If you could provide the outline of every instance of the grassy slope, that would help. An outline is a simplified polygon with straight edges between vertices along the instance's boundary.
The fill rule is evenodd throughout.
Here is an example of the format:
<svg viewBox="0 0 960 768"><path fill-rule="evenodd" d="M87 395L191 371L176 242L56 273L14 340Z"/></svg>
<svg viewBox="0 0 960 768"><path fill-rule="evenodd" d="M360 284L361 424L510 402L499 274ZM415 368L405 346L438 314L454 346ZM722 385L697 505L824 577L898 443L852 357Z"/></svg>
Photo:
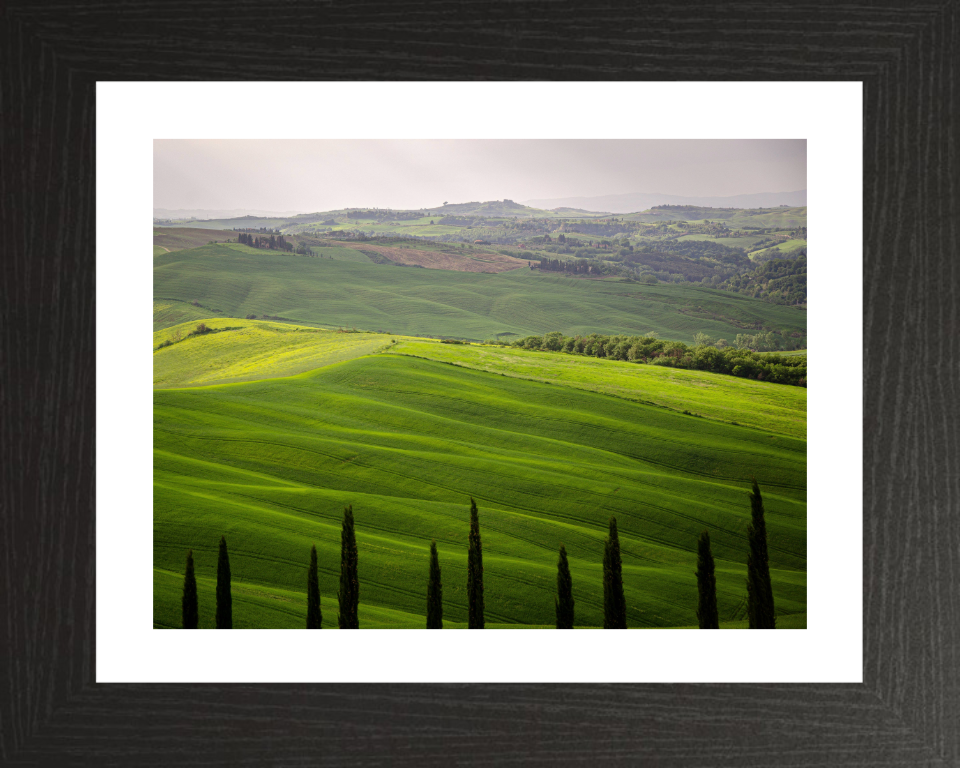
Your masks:
<svg viewBox="0 0 960 768"><path fill-rule="evenodd" d="M202 625L211 626L217 539L223 532L229 542L238 603L234 608L238 626L302 626L305 568L311 543L318 544L326 626L334 622L342 506L354 504L360 549L361 617L364 626L422 626L429 540L437 539L444 573L445 616L452 626L465 620L467 496L477 497L483 527L487 613L490 623L552 625L557 544L563 540L570 554L579 625L601 624L601 559L606 520L615 513L620 525L630 626L688 626L696 623L695 545L700 529L710 528L717 560L721 620L742 621L748 476L756 473L765 491L777 609L784 614L805 614L805 441L779 434L718 423L591 392L508 377L400 355L378 355L340 363L294 377L245 384L155 391L155 619L158 627L178 623L182 566L187 548L194 548L200 584Z"/></svg>
<svg viewBox="0 0 960 768"><path fill-rule="evenodd" d="M154 293L158 297L200 302L212 312L226 316L277 315L303 323L353 327L414 335L452 336L480 340L505 332L523 335L559 330L566 334L622 332L636 334L657 330L663 337L691 341L697 331L728 339L757 324L805 331L805 313L722 291L679 285L642 286L604 281L580 280L522 269L495 275L410 268L256 251L238 246L213 245L154 258Z"/></svg>
<svg viewBox="0 0 960 768"><path fill-rule="evenodd" d="M612 395L643 403L662 406L681 412L685 410L709 418L805 438L807 391L800 387L782 386L715 374L572 355L556 352L542 352L474 345L449 345L412 339L403 339L389 352L415 356L510 376L569 386Z"/></svg>
<svg viewBox="0 0 960 768"><path fill-rule="evenodd" d="M153 327L155 332L164 328L168 328L191 321L199 321L209 317L210 313L207 309L193 306L190 302L171 299L158 299L153 301ZM156 346L158 342L153 344Z"/></svg>
<svg viewBox="0 0 960 768"><path fill-rule="evenodd" d="M768 250L778 250L784 254L793 252L807 247L807 241L804 239L790 239L774 246L770 246L759 250L750 252L748 255L753 258L758 254L763 253Z"/></svg>
<svg viewBox="0 0 960 768"><path fill-rule="evenodd" d="M217 318L205 320L205 324L212 329L225 329L211 335L190 337L154 353L154 386L166 388L246 381L274 377L290 376L343 360L379 351L391 345L390 338L380 334L344 333L301 327L278 323ZM196 328L196 322L189 322L154 333L154 349L178 330L185 336Z"/></svg>
<svg viewBox="0 0 960 768"><path fill-rule="evenodd" d="M755 210L736 215L723 223L731 228L742 227L756 227L786 229L792 229L799 226L807 226L807 206L766 209L759 213ZM715 220L708 216L708 219Z"/></svg>
<svg viewBox="0 0 960 768"><path fill-rule="evenodd" d="M339 246L325 246L312 249L315 255L322 260L344 261L359 264L368 264L372 263L370 258L358 250ZM267 253L239 244L230 244L228 247L240 254L261 256ZM265 257L270 258L274 253ZM287 256L283 258L291 258Z"/></svg>
<svg viewBox="0 0 960 768"><path fill-rule="evenodd" d="M419 220L401 221L397 223L349 222L340 224L332 227L318 226L317 229L324 230L328 229L332 231L347 231L359 228L366 232L373 232L383 234L395 233L417 237L436 237L446 235L459 235L463 231L463 227L434 224L430 224L431 220L438 221L440 217L429 217Z"/></svg>
<svg viewBox="0 0 960 768"><path fill-rule="evenodd" d="M227 330L207 336L186 337L196 326L196 320L154 332L154 387L165 388L248 381L289 376L380 351L428 359L514 377L569 386L731 423L805 438L807 389L692 371L566 354L479 345L447 345L431 339L366 333L348 333L254 320L207 318L202 321L210 328ZM171 338L179 330L184 338L173 346L157 349L158 345ZM768 354L806 355L805 349L796 353L772 353Z"/></svg>

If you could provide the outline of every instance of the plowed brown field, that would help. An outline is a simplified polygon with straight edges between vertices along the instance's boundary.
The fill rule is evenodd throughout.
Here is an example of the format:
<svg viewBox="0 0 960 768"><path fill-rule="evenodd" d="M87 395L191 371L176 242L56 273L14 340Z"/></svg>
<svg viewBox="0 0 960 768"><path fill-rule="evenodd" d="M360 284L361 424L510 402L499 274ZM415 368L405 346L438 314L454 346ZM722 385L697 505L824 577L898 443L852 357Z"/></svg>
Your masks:
<svg viewBox="0 0 960 768"><path fill-rule="evenodd" d="M230 240L237 241L237 232L194 228L163 228L160 232L154 231L153 240L154 245L166 248L168 252L190 249L206 245L212 241L219 242Z"/></svg>

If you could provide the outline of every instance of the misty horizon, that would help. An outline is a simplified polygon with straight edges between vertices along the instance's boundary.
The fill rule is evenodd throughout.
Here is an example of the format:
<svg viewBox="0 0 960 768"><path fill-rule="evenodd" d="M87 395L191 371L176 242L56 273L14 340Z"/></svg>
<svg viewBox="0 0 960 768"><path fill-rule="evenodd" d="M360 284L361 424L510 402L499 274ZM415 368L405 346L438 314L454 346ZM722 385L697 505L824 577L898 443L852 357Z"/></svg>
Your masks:
<svg viewBox="0 0 960 768"><path fill-rule="evenodd" d="M672 198L725 198L796 193L806 189L806 140L155 140L154 145L154 209L170 211L261 212L290 215L361 207L400 210L434 209L445 204L509 199L519 203L553 201L563 208L563 200L636 196Z"/></svg>

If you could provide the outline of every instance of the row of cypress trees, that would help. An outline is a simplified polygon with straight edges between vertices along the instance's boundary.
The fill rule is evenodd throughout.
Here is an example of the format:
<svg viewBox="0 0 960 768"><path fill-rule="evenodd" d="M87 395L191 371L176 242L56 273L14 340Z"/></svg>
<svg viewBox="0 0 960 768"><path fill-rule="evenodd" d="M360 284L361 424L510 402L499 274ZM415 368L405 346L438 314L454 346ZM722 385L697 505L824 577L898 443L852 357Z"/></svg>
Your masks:
<svg viewBox="0 0 960 768"><path fill-rule="evenodd" d="M468 610L468 629L483 629L485 621L484 614L482 548L478 511L474 498L470 498L470 528L468 538L468 579L467 588ZM443 623L441 571L437 552L436 541L431 541L430 560L427 595L427 629L443 629Z"/></svg>
<svg viewBox="0 0 960 768"><path fill-rule="evenodd" d="M776 623L772 588L771 584L763 502L757 481L753 478L751 498L751 523L748 529L747 587L748 625L750 629L774 629ZM604 629L626 629L626 611L622 577L622 564L616 518L611 517L604 550L603 569L604 603ZM711 550L709 533L705 530L700 535L698 541L698 565L696 573L698 585L698 602L697 613L699 629L719 629L719 622L714 561ZM557 628L573 628L573 609L572 586L565 548L561 543L558 566L556 610Z"/></svg>
<svg viewBox="0 0 960 768"><path fill-rule="evenodd" d="M217 629L232 629L232 601L230 585L231 576L226 541L222 535L219 546L216 595L216 612L215 625ZM187 555L182 601L182 621L184 629L196 629L199 625L199 614L197 590L192 550L190 550Z"/></svg>
<svg viewBox="0 0 960 768"><path fill-rule="evenodd" d="M774 604L770 578L763 503L758 484L754 478L751 495L751 523L748 529L747 593L749 628L775 628ZM338 598L339 605L338 626L342 629L358 629L359 582L358 577L358 555L352 505L345 507L341 533L341 565ZM604 629L627 629L626 606L622 576L622 562L616 517L610 517L603 559ZM484 629L484 614L482 548L477 506L471 497L468 545L468 629ZM698 538L698 564L697 568L698 598L697 616L700 629L719 629L714 560L708 531L703 531ZM574 625L574 604L571 576L565 547L561 542L559 549L555 610L557 629L572 629ZM229 560L225 538L221 536L218 559L216 602L216 629L232 628L232 607ZM436 542L431 541L427 596L427 629L443 629L442 582ZM316 547L312 546L308 571L306 624L308 629L320 629L322 621ZM188 554L183 589L182 613L184 629L197 628L199 617L192 549Z"/></svg>
<svg viewBox="0 0 960 768"><path fill-rule="evenodd" d="M348 505L344 510L341 534L341 568L338 597L339 606L338 625L341 629L359 629L358 609L359 601L358 556L352 505ZM310 564L308 570L307 604L307 629L321 629L322 615L318 576L317 555L315 544L311 549Z"/></svg>
<svg viewBox="0 0 960 768"><path fill-rule="evenodd" d="M341 629L359 629L358 613L359 595L358 568L358 553L351 505L345 508L341 534L341 565L338 624ZM215 628L220 629L232 629L231 575L226 540L222 535L219 547L216 594L216 613ZM182 599L182 621L184 629L197 629L199 624L198 599L192 549L187 556ZM321 629L322 615L318 576L317 554L315 544L311 549L307 588L307 629Z"/></svg>
<svg viewBox="0 0 960 768"><path fill-rule="evenodd" d="M776 624L772 586L770 578L764 507L758 484L754 478L750 496L751 506L751 523L748 529L747 588L748 624L749 629L774 629ZM698 603L697 616L700 629L719 629L714 561L711 550L709 533L705 530L700 535L698 541L698 566L696 574L698 583Z"/></svg>

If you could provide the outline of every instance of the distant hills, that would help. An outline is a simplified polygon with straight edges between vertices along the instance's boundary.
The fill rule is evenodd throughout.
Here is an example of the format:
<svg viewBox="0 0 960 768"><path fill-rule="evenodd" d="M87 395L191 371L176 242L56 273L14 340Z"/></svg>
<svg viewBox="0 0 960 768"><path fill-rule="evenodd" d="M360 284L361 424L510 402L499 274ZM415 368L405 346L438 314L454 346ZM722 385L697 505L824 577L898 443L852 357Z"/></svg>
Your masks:
<svg viewBox="0 0 960 768"><path fill-rule="evenodd" d="M724 197L696 196L684 196L655 193L634 193L588 197L578 197L525 200L524 205L542 209L573 208L595 212L628 213L644 211L658 205L686 205L704 207L729 208L753 208L786 206L797 207L806 205L806 189L791 192L773 193L759 193Z"/></svg>
<svg viewBox="0 0 960 768"><path fill-rule="evenodd" d="M782 193L762 193L724 197L699 197L648 193L528 200L521 204L508 199L483 202L450 203L431 208L420 209L422 216L527 217L566 217L604 213L634 213L647 211L655 206L667 205L735 209L775 208L780 206L799 207L806 205L806 190ZM222 222L226 220L254 217L277 219L322 215L293 211L268 211L257 209L175 209L153 208L154 219L213 221ZM363 212L378 217L388 216L392 209L373 209ZM331 216L364 209L345 208L323 214Z"/></svg>
<svg viewBox="0 0 960 768"><path fill-rule="evenodd" d="M483 202L472 202L453 204L448 203L436 208L424 209L427 213L439 215L467 215L485 217L495 217L525 215L534 215L543 212L530 210L527 206L520 204L508 199Z"/></svg>
<svg viewBox="0 0 960 768"><path fill-rule="evenodd" d="M306 224L339 216L354 220L380 220L433 217L514 218L547 218L596 217L606 214L633 214L641 221L643 213L653 217L649 220L668 218L702 218L706 216L729 218L738 210L787 207L796 208L806 206L806 190L783 193L762 193L725 197L695 197L642 193L593 197L530 200L523 204L507 199L482 202L448 203L436 207L413 210L347 208L320 213L277 212L243 209L223 210L154 208L154 219L178 221L190 226L204 224L219 229L252 226L280 227ZM650 211L657 206L719 209L696 215L689 211Z"/></svg>
<svg viewBox="0 0 960 768"><path fill-rule="evenodd" d="M153 208L153 218L178 220L192 218L200 220L223 219L237 218L246 216L269 217L285 217L299 215L301 211L286 211L280 212L257 209L175 209Z"/></svg>

